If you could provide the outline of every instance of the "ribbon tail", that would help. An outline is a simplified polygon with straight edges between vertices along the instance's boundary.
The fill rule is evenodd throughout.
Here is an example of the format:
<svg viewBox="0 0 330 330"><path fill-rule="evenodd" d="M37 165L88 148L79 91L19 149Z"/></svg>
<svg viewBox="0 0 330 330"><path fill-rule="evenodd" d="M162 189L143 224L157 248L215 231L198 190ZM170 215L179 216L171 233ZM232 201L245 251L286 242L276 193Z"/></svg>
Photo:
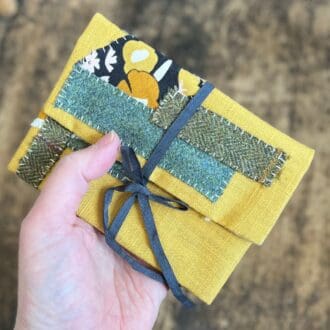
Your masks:
<svg viewBox="0 0 330 330"><path fill-rule="evenodd" d="M134 204L136 196L133 194L125 201L120 209L111 223L109 227L109 233L114 240L121 227L133 204ZM107 210L108 212L108 208L107 206Z"/></svg>
<svg viewBox="0 0 330 330"><path fill-rule="evenodd" d="M104 231L106 232L109 226L109 215L108 208L112 200L113 192L114 194L114 190L115 189L111 188L107 190L104 196L103 211L103 223Z"/></svg>
<svg viewBox="0 0 330 330"><path fill-rule="evenodd" d="M147 196L140 194L138 196L138 201L140 206L151 247L164 276L167 284L173 293L176 298L186 307L191 307L195 304L185 295L180 286L172 269L163 249L158 235L153 216L151 208L150 203Z"/></svg>
<svg viewBox="0 0 330 330"><path fill-rule="evenodd" d="M105 236L105 241L115 252L129 263L133 269L144 274L153 279L165 284L166 283L165 279L162 274L157 271L150 268L142 264L139 260L134 257L123 248L115 239L126 217L136 198L134 194L129 197L124 203L122 207L110 225L108 224L109 220L109 216L108 207L112 200L114 189L110 188L105 194L104 201L103 217L103 221Z"/></svg>

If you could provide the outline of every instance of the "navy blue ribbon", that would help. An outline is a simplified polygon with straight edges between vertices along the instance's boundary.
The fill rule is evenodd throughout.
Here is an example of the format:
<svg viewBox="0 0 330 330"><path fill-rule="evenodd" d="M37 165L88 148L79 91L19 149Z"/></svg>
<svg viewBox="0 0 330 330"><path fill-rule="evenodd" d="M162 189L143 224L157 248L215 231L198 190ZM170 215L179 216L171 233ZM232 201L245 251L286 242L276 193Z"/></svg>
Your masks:
<svg viewBox="0 0 330 330"><path fill-rule="evenodd" d="M147 186L148 181L151 174L168 149L168 148L179 132L193 115L215 86L206 81L197 93L187 104L167 130L153 151L148 160L142 169L133 149L123 145L121 146L122 162L125 178L122 185L109 188L106 192L104 198L103 221L105 235L105 239L108 245L122 257L137 271L141 272L149 277L165 284L170 288L175 297L187 307L192 307L194 304L184 293L176 277L161 245L151 208L150 200L178 210L183 211L188 210L188 205L182 201L177 199L165 197L151 193ZM116 237L126 217L135 201L137 201L142 214L145 228L148 236L149 242L161 270L161 272L150 268L143 264L136 258L129 253L120 245L116 241ZM108 211L113 195L114 191L131 193L109 225L109 215Z"/></svg>

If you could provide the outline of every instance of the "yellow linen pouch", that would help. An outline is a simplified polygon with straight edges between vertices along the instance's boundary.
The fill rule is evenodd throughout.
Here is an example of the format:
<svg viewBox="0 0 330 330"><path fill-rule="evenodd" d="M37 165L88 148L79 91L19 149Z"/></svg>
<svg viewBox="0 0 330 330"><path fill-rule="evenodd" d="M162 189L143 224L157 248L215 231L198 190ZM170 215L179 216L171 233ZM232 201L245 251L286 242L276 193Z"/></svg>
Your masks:
<svg viewBox="0 0 330 330"><path fill-rule="evenodd" d="M311 163L314 151L284 134L257 117L215 87L175 138L149 178L148 188L156 194L181 200L189 206L185 213L151 201L151 207L161 244L179 284L207 304L212 302L250 245L263 243ZM135 152L141 165L145 164L157 144L181 111L194 97L205 83L203 79L179 67L174 61L137 38L121 29L99 14L95 14L78 41L60 77L51 93L7 167L36 188L41 189L54 164L64 155L94 143L105 133L114 130L119 134L123 144L132 148ZM77 211L79 217L103 232L103 204L105 191L110 187L120 185L123 179L122 160L120 155L115 165L107 174L92 182ZM149 243L139 205L133 204L116 238L117 242L128 251L151 267L159 270L159 265ZM120 208L127 197L127 193L115 192L109 209L110 221Z"/></svg>

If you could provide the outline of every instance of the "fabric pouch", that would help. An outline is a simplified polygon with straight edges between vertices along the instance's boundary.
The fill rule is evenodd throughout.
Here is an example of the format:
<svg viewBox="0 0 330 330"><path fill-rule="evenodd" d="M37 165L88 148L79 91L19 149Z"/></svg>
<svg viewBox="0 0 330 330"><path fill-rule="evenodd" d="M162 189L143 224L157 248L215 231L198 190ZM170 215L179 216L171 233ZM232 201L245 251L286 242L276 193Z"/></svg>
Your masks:
<svg viewBox="0 0 330 330"><path fill-rule="evenodd" d="M163 196L176 198L186 203L189 207L188 211L182 212L151 201L152 210L160 241L179 284L209 305L213 300L251 244L262 244L311 163L314 151L287 136L260 119L217 89L215 87L175 138L149 178L148 188L153 192ZM122 30L101 15L96 14L78 40L60 77L38 116L31 124L30 128L7 167L36 188L41 189L54 164L64 155L94 143L105 133L114 130L119 134L123 144L132 148L143 166L168 128L203 86L205 80L179 67L175 62L132 35ZM77 211L79 217L103 232L103 205L105 191L110 187L120 185L124 177L121 155L114 166L102 178L92 181ZM139 207L134 203L116 237L118 244L153 268L159 271L159 265L150 246ZM128 194L116 191L109 207L110 221L120 208Z"/></svg>

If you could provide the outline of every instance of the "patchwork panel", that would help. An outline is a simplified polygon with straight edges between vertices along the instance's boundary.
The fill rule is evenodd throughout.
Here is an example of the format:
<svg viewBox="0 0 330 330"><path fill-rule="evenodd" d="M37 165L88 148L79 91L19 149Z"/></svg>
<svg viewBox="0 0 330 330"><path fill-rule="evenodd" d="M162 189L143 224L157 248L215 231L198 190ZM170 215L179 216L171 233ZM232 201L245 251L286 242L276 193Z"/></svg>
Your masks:
<svg viewBox="0 0 330 330"><path fill-rule="evenodd" d="M81 68L95 75L101 79L115 86L145 105L156 110L151 119L152 122L162 128L167 129L170 124L176 117L183 107L200 88L202 81L200 77L192 75L187 71L177 66L175 62L132 35L127 35L114 41L105 47L97 49L78 62ZM287 154L281 150L267 144L261 140L238 127L224 118L200 106L199 110L179 134L179 138L211 156L221 163L266 186L270 186L273 180L280 172L287 158Z"/></svg>
<svg viewBox="0 0 330 330"><path fill-rule="evenodd" d="M287 157L284 152L269 145L245 131L223 117L216 114L200 106L198 110L178 134L180 138L204 151L231 168L268 187L281 169ZM152 116L151 121L164 129L168 128L188 102L189 98L181 93L177 88L172 88L161 101L159 106Z"/></svg>
<svg viewBox="0 0 330 330"><path fill-rule="evenodd" d="M73 115L85 123L103 133L115 130L119 135L123 144L130 146L134 149L136 153L148 159L152 151L162 137L164 130L150 122L150 117L154 111L138 101L130 97L117 88L76 65L64 85L55 102L55 106ZM176 138L159 164L160 167L194 188L212 201L216 201L226 187L234 172L232 169L222 164L211 156L180 139Z"/></svg>

